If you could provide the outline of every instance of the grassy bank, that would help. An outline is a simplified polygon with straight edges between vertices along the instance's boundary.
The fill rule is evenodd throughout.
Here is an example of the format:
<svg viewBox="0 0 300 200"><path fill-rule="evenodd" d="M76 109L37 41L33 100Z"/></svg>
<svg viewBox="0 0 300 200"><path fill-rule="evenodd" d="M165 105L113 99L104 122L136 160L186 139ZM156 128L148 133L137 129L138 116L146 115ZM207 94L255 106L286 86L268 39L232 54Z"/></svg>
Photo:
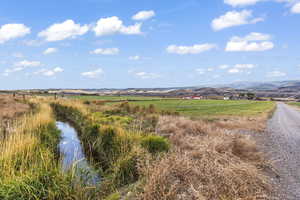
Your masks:
<svg viewBox="0 0 300 200"><path fill-rule="evenodd" d="M59 139L59 131L56 129L54 120L52 116L51 109L47 104L39 104L37 113L25 115L15 126L6 138L0 142L0 199L54 199L65 198L76 191L72 191L67 187L70 183L69 178L61 173L57 156L57 146Z"/></svg>
<svg viewBox="0 0 300 200"><path fill-rule="evenodd" d="M122 188L126 188L133 184L137 184L142 177L140 175L139 168L143 163L148 162L161 153L169 150L169 144L167 140L162 137L143 132L124 129L120 123L124 117L120 116L117 121L114 120L109 123L104 124L100 124L99 121L102 121L106 118L104 114L99 114L91 113L79 103L69 104L63 101L50 104L59 120L66 121L73 125L78 132L86 153L88 156L90 161L101 171L102 181L98 194L100 199L106 197Z"/></svg>

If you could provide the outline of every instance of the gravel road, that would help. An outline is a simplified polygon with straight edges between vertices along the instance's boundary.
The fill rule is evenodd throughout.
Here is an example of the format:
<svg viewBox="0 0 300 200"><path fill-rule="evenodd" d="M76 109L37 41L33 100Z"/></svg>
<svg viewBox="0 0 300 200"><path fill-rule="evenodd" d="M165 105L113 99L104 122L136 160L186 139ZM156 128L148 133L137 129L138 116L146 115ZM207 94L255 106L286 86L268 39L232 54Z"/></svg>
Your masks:
<svg viewBox="0 0 300 200"><path fill-rule="evenodd" d="M264 142L265 150L270 156L271 160L275 161L275 167L278 172L279 176L277 180L275 181L282 190L280 195L282 200L300 200L300 112L296 109L283 103L278 103L277 108L272 119L269 120L268 125L267 132L265 136Z"/></svg>

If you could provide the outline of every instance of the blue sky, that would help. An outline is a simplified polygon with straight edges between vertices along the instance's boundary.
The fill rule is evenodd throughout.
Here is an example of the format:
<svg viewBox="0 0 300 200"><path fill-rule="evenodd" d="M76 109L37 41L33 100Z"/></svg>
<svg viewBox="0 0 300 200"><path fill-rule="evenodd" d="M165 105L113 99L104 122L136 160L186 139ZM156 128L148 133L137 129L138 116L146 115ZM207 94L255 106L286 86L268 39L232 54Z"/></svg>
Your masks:
<svg viewBox="0 0 300 200"><path fill-rule="evenodd" d="M15 0L3 0L0 9L0 89L55 88L110 88L195 86L200 85L229 83L239 81L267 81L299 79L300 75L300 0L294 0L151 0L64 0L29 0L25 1Z"/></svg>

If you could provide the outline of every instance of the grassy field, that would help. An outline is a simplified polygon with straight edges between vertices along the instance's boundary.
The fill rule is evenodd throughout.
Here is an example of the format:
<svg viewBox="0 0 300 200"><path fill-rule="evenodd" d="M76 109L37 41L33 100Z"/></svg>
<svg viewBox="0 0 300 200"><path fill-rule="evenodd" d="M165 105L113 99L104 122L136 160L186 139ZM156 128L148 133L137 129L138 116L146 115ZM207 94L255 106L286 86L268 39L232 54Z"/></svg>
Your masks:
<svg viewBox="0 0 300 200"><path fill-rule="evenodd" d="M274 103L270 102L243 101L245 100L237 101L212 100L159 100L157 101L143 101L131 102L131 104L142 106L148 106L152 103L156 107L161 110L168 110L178 112L184 115L193 116L209 116L230 115L246 116L260 114L264 112L267 112L273 109Z"/></svg>
<svg viewBox="0 0 300 200"><path fill-rule="evenodd" d="M275 106L274 102L260 101L236 100L231 100L227 101L223 100L194 100L172 99L168 99L157 97L128 96L73 96L72 98L84 100L98 100L117 101L128 100L131 105L144 106L148 107L149 105L153 104L157 110L161 110L177 112L186 116L201 117L224 116L251 116L258 115L264 113L270 112Z"/></svg>
<svg viewBox="0 0 300 200"><path fill-rule="evenodd" d="M124 101L129 100L127 101L138 100L154 100L161 99L161 97L152 97L134 96L70 96L71 99L91 100L96 100L113 101Z"/></svg>
<svg viewBox="0 0 300 200"><path fill-rule="evenodd" d="M296 106L300 107L300 102L292 102L287 104L290 104L288 105Z"/></svg>

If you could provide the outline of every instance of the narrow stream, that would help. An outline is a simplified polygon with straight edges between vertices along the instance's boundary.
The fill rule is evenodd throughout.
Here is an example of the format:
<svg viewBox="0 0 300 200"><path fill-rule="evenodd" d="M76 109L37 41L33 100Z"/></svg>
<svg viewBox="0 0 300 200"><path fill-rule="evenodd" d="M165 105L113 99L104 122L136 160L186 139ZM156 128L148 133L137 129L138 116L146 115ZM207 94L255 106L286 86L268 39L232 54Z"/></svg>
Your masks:
<svg viewBox="0 0 300 200"><path fill-rule="evenodd" d="M61 130L61 136L62 138L59 144L59 148L62 159L62 168L65 172L66 171L74 169L75 175L85 183L89 185L96 185L100 182L100 178L98 174L95 169L91 166L89 164L86 158L80 141L77 134L76 130L68 124L63 122L56 122L56 124L59 130Z"/></svg>

